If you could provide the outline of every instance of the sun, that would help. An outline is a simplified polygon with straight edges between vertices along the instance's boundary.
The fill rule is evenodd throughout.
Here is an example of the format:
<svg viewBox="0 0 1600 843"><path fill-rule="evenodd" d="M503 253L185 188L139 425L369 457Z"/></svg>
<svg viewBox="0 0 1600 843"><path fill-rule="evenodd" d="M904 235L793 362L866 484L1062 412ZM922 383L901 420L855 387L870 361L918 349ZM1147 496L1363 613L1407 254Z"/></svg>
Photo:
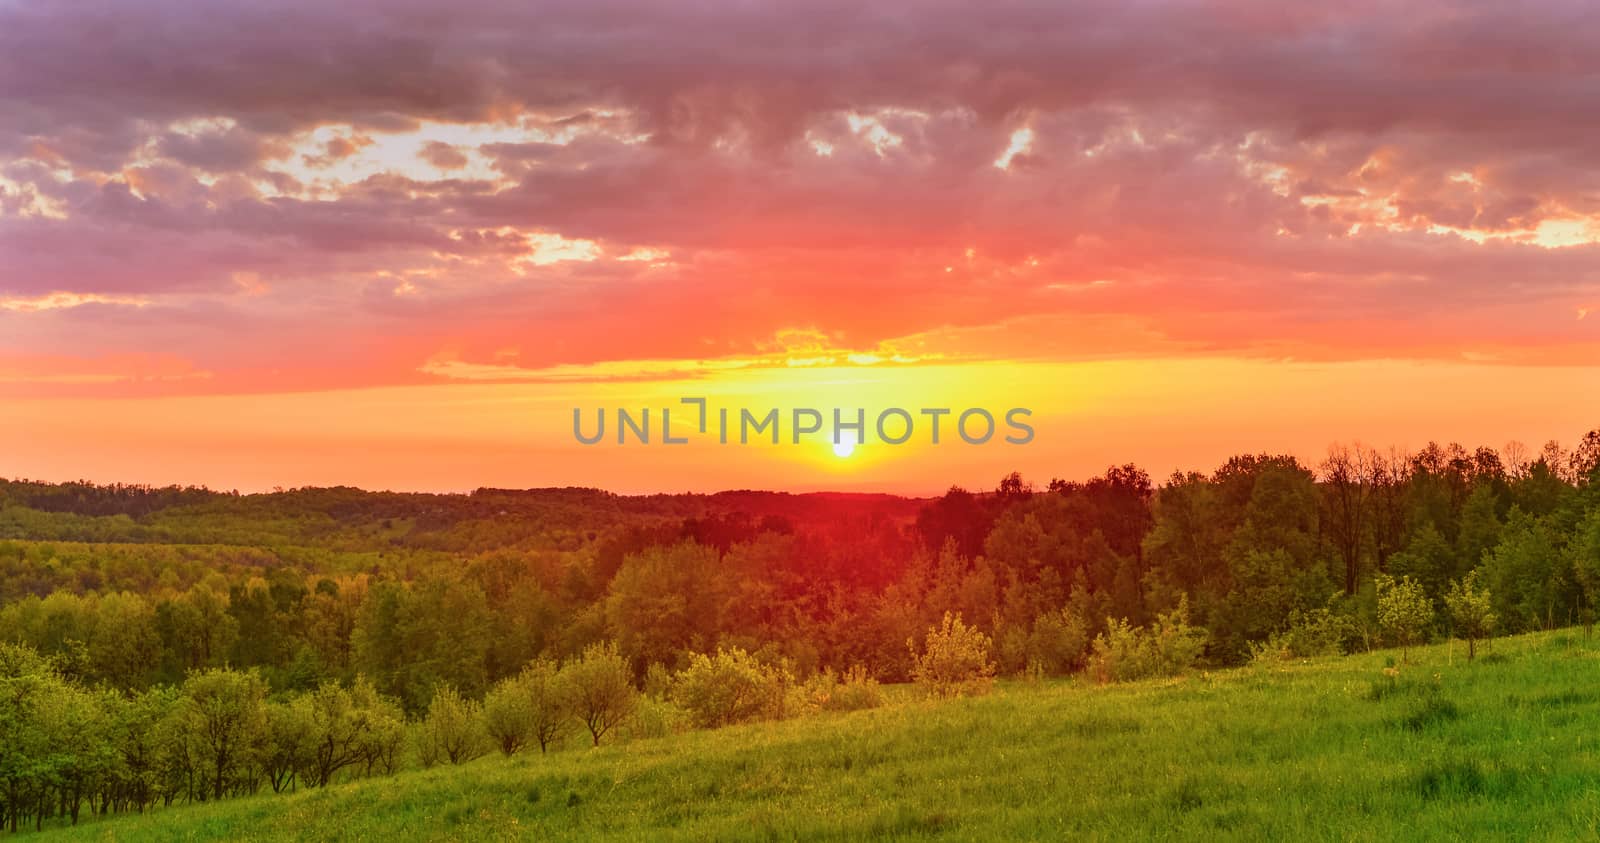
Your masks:
<svg viewBox="0 0 1600 843"><path fill-rule="evenodd" d="M835 456L841 458L849 458L853 453L857 444L857 438L855 433L850 431L841 431L838 437L838 441L832 444L832 449Z"/></svg>

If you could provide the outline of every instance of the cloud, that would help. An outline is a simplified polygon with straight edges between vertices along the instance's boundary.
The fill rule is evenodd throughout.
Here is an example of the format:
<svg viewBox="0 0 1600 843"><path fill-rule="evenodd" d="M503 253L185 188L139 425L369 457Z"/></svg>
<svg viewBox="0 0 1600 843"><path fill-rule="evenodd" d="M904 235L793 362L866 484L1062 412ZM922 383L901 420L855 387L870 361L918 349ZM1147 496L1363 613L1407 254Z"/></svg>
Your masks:
<svg viewBox="0 0 1600 843"><path fill-rule="evenodd" d="M1163 354L1216 354L1334 360L1388 358L1594 363L1600 344L1586 310L1600 291L1600 156L1573 106L1600 96L1600 23L1577 2L1518 8L1433 2L1282 6L1263 2L839 4L592 2L308 3L219 3L200 16L181 3L0 4L0 301L96 303L6 310L0 351L68 353L67 326L96 319L91 352L113 359L151 347L175 347L212 377L182 388L244 390L403 382L496 372L495 350L520 347L517 370L569 372L641 361L743 360L789 329L818 330L840 349L926 342L948 356L1087 358Z"/></svg>

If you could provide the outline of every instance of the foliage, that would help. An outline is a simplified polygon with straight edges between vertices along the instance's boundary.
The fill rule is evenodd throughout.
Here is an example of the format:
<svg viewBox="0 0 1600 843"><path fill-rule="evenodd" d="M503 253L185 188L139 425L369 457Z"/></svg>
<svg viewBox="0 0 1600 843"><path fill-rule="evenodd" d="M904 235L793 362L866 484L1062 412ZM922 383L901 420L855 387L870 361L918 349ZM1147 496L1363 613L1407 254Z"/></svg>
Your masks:
<svg viewBox="0 0 1600 843"><path fill-rule="evenodd" d="M1378 620L1380 627L1402 647L1402 662L1407 658L1410 645L1423 639L1434 617L1433 605L1420 584L1408 577L1397 580L1385 574L1379 574L1376 579Z"/></svg>
<svg viewBox="0 0 1600 843"><path fill-rule="evenodd" d="M1357 621L1336 605L1336 598L1327 605L1307 611L1297 610L1291 612L1285 629L1253 648L1257 659L1271 659L1284 660L1345 654L1349 641L1360 639Z"/></svg>
<svg viewBox="0 0 1600 843"><path fill-rule="evenodd" d="M1513 631L1524 631L1552 627L1558 618L1565 619L1575 596L1568 584L1571 568L1561 551L1560 540L1550 521L1513 509L1500 536L1500 540L1484 558L1483 567L1486 584L1493 597L1495 611L1503 624Z"/></svg>
<svg viewBox="0 0 1600 843"><path fill-rule="evenodd" d="M178 712L179 727L188 740L188 756L194 760L196 774L211 798L220 800L231 791L249 789L248 772L265 748L267 732L266 686L257 673L214 668L193 674L184 682Z"/></svg>
<svg viewBox="0 0 1600 843"><path fill-rule="evenodd" d="M1475 658L1476 641L1492 636L1497 624L1497 618L1493 610L1491 597L1488 591L1478 585L1478 570L1470 571L1460 582L1452 583L1444 598L1455 634L1469 643L1469 660Z"/></svg>
<svg viewBox="0 0 1600 843"><path fill-rule="evenodd" d="M719 839L765 836L849 840L934 836L973 840L1215 838L1219 816L1229 824L1222 837L1245 839L1426 839L1418 828L1444 828L1450 838L1586 839L1593 759L1584 751L1592 734L1594 644L1574 635L1571 654L1544 633L1498 641L1499 659L1449 663L1443 646L1415 652L1395 691L1368 703L1350 697L1398 651L1328 660L1287 673L1241 677L1224 670L1175 685L1155 681L1099 690L1072 683L1045 683L955 704L897 704L858 714L784 721L757 728L667 736L649 745L558 753L534 760L491 757L457 768L407 771L393 778L272 797L161 809L51 831L64 840L286 840L337 837L405 840L443 824L452 838L565 840L589 837ZM1063 781L1074 782L1082 799L1040 799ZM861 798L881 788L895 788L892 799ZM1370 811L1342 810L1365 799Z"/></svg>
<svg viewBox="0 0 1600 843"><path fill-rule="evenodd" d="M691 657L688 667L675 676L670 696L672 701L687 711L693 725L699 728L709 728L760 719L778 719L784 717L786 698L794 680L785 667L763 664L740 648L719 651L714 655L697 654Z"/></svg>
<svg viewBox="0 0 1600 843"><path fill-rule="evenodd" d="M589 731L593 745L598 746L605 735L632 716L638 704L639 694L632 684L629 668L615 644L608 642L589 646L580 658L562 666L560 673L566 708Z"/></svg>
<svg viewBox="0 0 1600 843"><path fill-rule="evenodd" d="M487 741L481 720L482 705L475 701L465 698L451 686L443 685L436 690L425 717L418 726L416 736L418 757L425 767L444 762L459 764L476 758L485 753Z"/></svg>
<svg viewBox="0 0 1600 843"><path fill-rule="evenodd" d="M830 668L813 675L795 687L791 694L794 701L790 708L796 711L851 711L878 707L884 704L884 694L879 684L862 665L855 665L842 674L837 674Z"/></svg>
<svg viewBox="0 0 1600 843"><path fill-rule="evenodd" d="M940 624L929 629L920 651L913 638L906 643L915 659L911 678L931 696L940 697L984 694L988 691L996 669L990 658L990 639L979 630L964 623L959 615L946 612Z"/></svg>
<svg viewBox="0 0 1600 843"><path fill-rule="evenodd" d="M1095 638L1089 660L1089 671L1099 682L1128 681L1142 678L1179 675L1195 665L1204 647L1204 631L1190 625L1187 604L1181 603L1173 611L1159 616L1152 628L1133 627L1124 619L1108 619L1106 631Z"/></svg>

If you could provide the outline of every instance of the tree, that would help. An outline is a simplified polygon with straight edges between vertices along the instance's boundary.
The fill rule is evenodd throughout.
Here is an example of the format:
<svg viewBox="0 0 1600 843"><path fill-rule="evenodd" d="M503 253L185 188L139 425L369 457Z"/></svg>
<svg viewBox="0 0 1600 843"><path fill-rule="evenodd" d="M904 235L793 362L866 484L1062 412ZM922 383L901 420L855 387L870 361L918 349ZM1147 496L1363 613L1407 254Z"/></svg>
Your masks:
<svg viewBox="0 0 1600 843"><path fill-rule="evenodd" d="M1409 455L1399 449L1391 448L1386 454L1374 453L1369 468L1372 481L1371 502L1372 537L1378 572L1387 572L1389 558L1405 541L1410 510L1409 501Z"/></svg>
<svg viewBox="0 0 1600 843"><path fill-rule="evenodd" d="M1380 627L1393 636L1402 646L1402 662L1407 661L1409 647L1423 636L1434 615L1432 604L1421 585L1407 576L1397 580L1388 575L1380 574L1375 579L1377 590L1378 618Z"/></svg>
<svg viewBox="0 0 1600 843"><path fill-rule="evenodd" d="M1483 570L1499 619L1515 632L1553 626L1556 617L1564 615L1564 598L1571 596L1564 587L1564 581L1572 572L1559 548L1559 538L1549 522L1528 515L1514 508L1508 518L1497 545L1484 557Z"/></svg>
<svg viewBox="0 0 1600 843"><path fill-rule="evenodd" d="M302 771L307 771L312 767L310 725L304 706L295 704L268 701L266 734L261 755L261 764L275 793L295 787Z"/></svg>
<svg viewBox="0 0 1600 843"><path fill-rule="evenodd" d="M1490 595L1487 590L1478 586L1478 571L1472 571L1460 581L1452 583L1445 597L1445 603L1449 612L1456 635L1466 640L1469 646L1469 661L1475 658L1475 645L1477 640L1490 637L1494 630L1497 619L1493 611Z"/></svg>
<svg viewBox="0 0 1600 843"><path fill-rule="evenodd" d="M692 722L698 728L710 728L757 719L776 719L782 717L786 695L793 682L793 677L785 669L763 664L740 648L719 650L714 657L699 653L691 657L689 666L676 677L671 692L672 699L688 711Z"/></svg>
<svg viewBox="0 0 1600 843"><path fill-rule="evenodd" d="M479 757L484 751L480 704L464 697L450 685L439 685L420 726L418 736L419 756L425 766L431 766L443 760L455 765Z"/></svg>
<svg viewBox="0 0 1600 843"><path fill-rule="evenodd" d="M1354 594L1357 589L1361 555L1368 529L1370 485L1369 480L1376 469L1376 456L1358 443L1352 447L1337 444L1330 447L1328 457L1322 464L1326 519L1323 524L1332 538L1344 563L1344 588L1347 595Z"/></svg>
<svg viewBox="0 0 1600 843"><path fill-rule="evenodd" d="M981 631L964 623L960 615L945 612L940 624L929 629L920 652L913 638L906 643L914 659L912 679L932 696L941 697L984 694L988 691L997 668L990 659L991 641Z"/></svg>
<svg viewBox="0 0 1600 843"><path fill-rule="evenodd" d="M1587 627L1592 627L1596 603L1600 601L1600 508L1590 512L1578 526L1575 534L1569 545L1574 576L1580 586L1586 603L1583 613Z"/></svg>
<svg viewBox="0 0 1600 843"><path fill-rule="evenodd" d="M1497 499L1492 486L1486 483L1477 483L1462 506L1457 537L1457 562L1454 574L1459 577L1481 564L1485 553L1494 547L1499 540L1502 527L1497 512Z"/></svg>
<svg viewBox="0 0 1600 843"><path fill-rule="evenodd" d="M559 672L569 710L590 732L593 746L598 746L603 736L634 714L638 704L638 693L632 684L629 667L612 641L587 646L580 658L565 665Z"/></svg>
<svg viewBox="0 0 1600 843"><path fill-rule="evenodd" d="M334 682L325 682L314 691L300 697L296 704L307 725L311 784L321 787L328 785L339 771L366 761L374 738L388 720L400 716L395 704L381 697L373 686L363 678L359 677L349 691Z"/></svg>
<svg viewBox="0 0 1600 843"><path fill-rule="evenodd" d="M539 744L541 752L545 752L570 729L572 716L567 695L555 661L547 658L539 658L528 664L519 676L522 691L528 695L532 717L530 734Z"/></svg>
<svg viewBox="0 0 1600 843"><path fill-rule="evenodd" d="M1457 552L1439 532L1431 521L1424 521L1413 533L1404 548L1393 555L1390 560L1390 574L1397 576L1408 576L1422 585L1425 591L1434 594L1441 594L1449 582L1457 577Z"/></svg>
<svg viewBox="0 0 1600 843"><path fill-rule="evenodd" d="M213 799L221 799L231 788L241 784L245 773L255 761L267 738L266 685L257 673L223 669L213 669L191 674L182 686L183 696L177 713L193 749L199 773Z"/></svg>
<svg viewBox="0 0 1600 843"><path fill-rule="evenodd" d="M686 541L665 547L654 547L627 557L612 582L603 608L608 628L620 651L632 664L675 663L681 653L710 647L721 628L720 615L726 600L723 593L726 588L717 549Z"/></svg>
<svg viewBox="0 0 1600 843"><path fill-rule="evenodd" d="M526 687L522 675L503 680L495 686L485 698L483 708L483 719L484 727L492 743L506 756L514 755L532 739L534 714L531 696Z"/></svg>

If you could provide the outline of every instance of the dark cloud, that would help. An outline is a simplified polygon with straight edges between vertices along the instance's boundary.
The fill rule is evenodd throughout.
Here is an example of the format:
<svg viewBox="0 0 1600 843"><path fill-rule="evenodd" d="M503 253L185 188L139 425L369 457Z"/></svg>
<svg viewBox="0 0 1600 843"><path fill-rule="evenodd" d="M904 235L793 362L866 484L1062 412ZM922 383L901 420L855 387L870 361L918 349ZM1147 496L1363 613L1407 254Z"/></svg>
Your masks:
<svg viewBox="0 0 1600 843"><path fill-rule="evenodd" d="M1600 158L1587 119L1600 101L1600 20L1575 1L1526 7L1443 3L823 3L489 2L216 3L201 14L184 2L0 3L0 297L68 292L167 296L173 309L142 308L126 332L99 331L115 351L179 330L201 304L224 302L235 330L188 348L221 384L282 344L288 376L328 378L327 344L285 342L341 331L351 380L403 381L439 346L484 353L520 346L524 366L680 355L749 351L788 327L816 328L862 346L912 336L992 337L1009 325L1069 325L1083 341L1049 340L1037 329L1012 354L1199 351L1339 358L1457 355L1485 344L1508 358L1594 360L1596 321L1576 319L1578 308L1600 309L1600 262L1583 218L1600 214ZM396 152L377 139L430 124L521 125L523 139L452 134ZM592 261L550 259L529 237L583 241ZM420 159L452 177L433 181L409 167ZM125 307L101 312L103 321L135 318ZM1021 129L1029 140L1001 159Z"/></svg>

